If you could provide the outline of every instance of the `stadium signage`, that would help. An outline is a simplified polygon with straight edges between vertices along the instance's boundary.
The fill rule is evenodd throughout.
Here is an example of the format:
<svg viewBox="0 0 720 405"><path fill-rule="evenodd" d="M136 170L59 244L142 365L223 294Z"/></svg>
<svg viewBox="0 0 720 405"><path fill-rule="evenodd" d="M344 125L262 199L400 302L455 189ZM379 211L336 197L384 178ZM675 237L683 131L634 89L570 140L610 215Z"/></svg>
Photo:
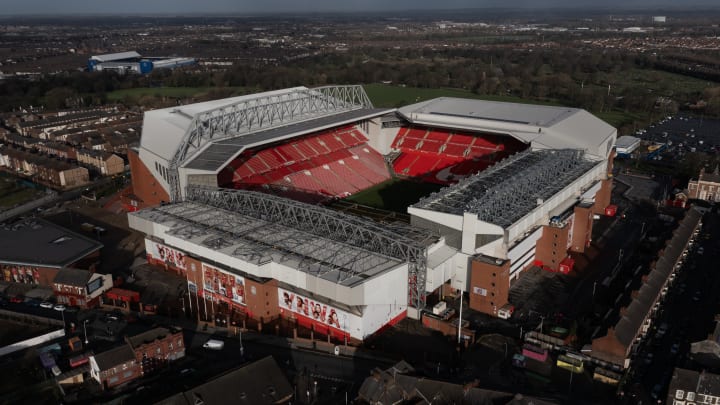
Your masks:
<svg viewBox="0 0 720 405"><path fill-rule="evenodd" d="M242 277L209 265L202 263L202 267L203 289L205 293L210 295L216 300L221 300L228 303L233 303L242 305L246 305L245 296L245 279Z"/></svg>
<svg viewBox="0 0 720 405"><path fill-rule="evenodd" d="M278 287L278 304L281 309L290 311L296 314L330 327L346 332L349 328L348 322L351 316L347 312L325 304L320 303L314 300L293 292Z"/></svg>
<svg viewBox="0 0 720 405"><path fill-rule="evenodd" d="M153 241L149 239L145 239L146 245L146 251L153 259L158 260L181 270L186 270L185 254L179 251L159 243Z"/></svg>

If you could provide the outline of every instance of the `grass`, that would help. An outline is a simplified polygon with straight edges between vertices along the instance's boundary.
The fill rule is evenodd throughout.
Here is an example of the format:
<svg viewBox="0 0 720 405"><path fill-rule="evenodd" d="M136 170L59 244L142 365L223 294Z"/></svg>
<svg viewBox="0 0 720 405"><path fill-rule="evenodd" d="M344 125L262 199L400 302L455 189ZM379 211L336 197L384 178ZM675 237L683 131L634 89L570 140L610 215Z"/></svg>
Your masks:
<svg viewBox="0 0 720 405"><path fill-rule="evenodd" d="M17 185L14 179L6 177L0 177L0 207L5 208L11 208L17 205L28 202L34 199L38 195L42 193L39 191Z"/></svg>
<svg viewBox="0 0 720 405"><path fill-rule="evenodd" d="M551 105L560 105L551 100L547 101L540 101L524 99L519 97L511 96L487 95L480 95L467 90L446 88L418 88L397 86L378 84L365 84L364 88L375 107L397 107L440 97L453 97L475 99L492 101L515 102L534 104Z"/></svg>
<svg viewBox="0 0 720 405"><path fill-rule="evenodd" d="M395 178L386 181L377 185L346 198L347 201L380 209L403 213L407 213L407 207L415 203L422 197L439 190L443 186L432 183L422 183L410 180Z"/></svg>

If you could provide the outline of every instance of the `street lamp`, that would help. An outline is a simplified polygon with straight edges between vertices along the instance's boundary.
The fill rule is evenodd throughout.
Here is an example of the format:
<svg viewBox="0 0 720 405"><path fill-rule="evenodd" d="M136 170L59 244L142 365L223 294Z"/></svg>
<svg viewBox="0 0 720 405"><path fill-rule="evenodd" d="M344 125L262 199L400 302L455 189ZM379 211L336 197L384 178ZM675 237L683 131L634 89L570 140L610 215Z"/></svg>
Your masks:
<svg viewBox="0 0 720 405"><path fill-rule="evenodd" d="M85 319L83 322L83 326L85 338L85 344L87 345L89 342L86 327L86 325L88 321L88 319Z"/></svg>
<svg viewBox="0 0 720 405"><path fill-rule="evenodd" d="M240 352L241 356L244 356L244 349L242 341L242 329L237 329L239 330L239 334Z"/></svg>

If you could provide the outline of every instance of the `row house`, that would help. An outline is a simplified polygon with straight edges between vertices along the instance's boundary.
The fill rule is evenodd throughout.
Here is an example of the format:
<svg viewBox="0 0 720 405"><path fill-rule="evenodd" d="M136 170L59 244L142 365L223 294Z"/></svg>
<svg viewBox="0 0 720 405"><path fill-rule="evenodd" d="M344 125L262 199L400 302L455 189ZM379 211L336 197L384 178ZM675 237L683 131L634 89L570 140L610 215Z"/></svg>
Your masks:
<svg viewBox="0 0 720 405"><path fill-rule="evenodd" d="M110 120L118 114L101 111L88 111L72 114L70 114L31 121L20 122L15 128L22 134L26 136L29 130L40 130L42 134L48 134L54 131L85 124L101 123Z"/></svg>
<svg viewBox="0 0 720 405"><path fill-rule="evenodd" d="M37 150L42 153L45 154L58 157L64 159L70 159L77 160L77 153L75 148L69 145L59 142L49 141L47 142L39 143L37 146Z"/></svg>
<svg viewBox="0 0 720 405"><path fill-rule="evenodd" d="M123 345L90 357L90 374L105 390L134 380L153 371L160 369L169 363L185 356L185 346L181 327L158 327L137 335L126 337Z"/></svg>
<svg viewBox="0 0 720 405"><path fill-rule="evenodd" d="M28 149L33 149L38 147L42 142L40 139L23 136L15 133L6 133L1 135L0 134L0 139L2 139L4 143L10 144Z"/></svg>
<svg viewBox="0 0 720 405"><path fill-rule="evenodd" d="M112 275L108 274L103 275L86 270L68 268L64 268L59 270L54 279L52 287L58 303L85 308L91 308L99 305L101 295L113 287Z"/></svg>
<svg viewBox="0 0 720 405"><path fill-rule="evenodd" d="M161 326L145 332L125 339L135 353L135 357L137 361L141 366L141 374L147 374L158 369L165 367L168 363L179 359L185 357L185 348L182 330L181 328L174 327L166 328Z"/></svg>
<svg viewBox="0 0 720 405"><path fill-rule="evenodd" d="M83 163L95 167L102 175L106 176L118 174L124 172L125 164L122 158L112 153L94 150L82 149L77 150L77 159L79 163Z"/></svg>
<svg viewBox="0 0 720 405"><path fill-rule="evenodd" d="M81 167L45 156L35 154L10 147L0 148L0 166L4 166L10 170L32 177L36 180L42 182L58 187L63 188L73 187L83 185L89 183L89 171L85 168Z"/></svg>
<svg viewBox="0 0 720 405"><path fill-rule="evenodd" d="M103 389L109 389L127 383L136 379L142 375L140 363L136 359L134 350L127 344L89 357L91 379L92 378L101 385Z"/></svg>

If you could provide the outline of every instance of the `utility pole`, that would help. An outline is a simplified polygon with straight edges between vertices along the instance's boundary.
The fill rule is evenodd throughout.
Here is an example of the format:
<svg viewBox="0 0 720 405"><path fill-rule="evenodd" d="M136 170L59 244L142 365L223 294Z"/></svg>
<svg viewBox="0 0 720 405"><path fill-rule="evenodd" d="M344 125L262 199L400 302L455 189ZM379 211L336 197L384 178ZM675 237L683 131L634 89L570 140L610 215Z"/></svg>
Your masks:
<svg viewBox="0 0 720 405"><path fill-rule="evenodd" d="M242 329L238 329L239 333L240 352L241 356L244 356L244 349L242 339Z"/></svg>

